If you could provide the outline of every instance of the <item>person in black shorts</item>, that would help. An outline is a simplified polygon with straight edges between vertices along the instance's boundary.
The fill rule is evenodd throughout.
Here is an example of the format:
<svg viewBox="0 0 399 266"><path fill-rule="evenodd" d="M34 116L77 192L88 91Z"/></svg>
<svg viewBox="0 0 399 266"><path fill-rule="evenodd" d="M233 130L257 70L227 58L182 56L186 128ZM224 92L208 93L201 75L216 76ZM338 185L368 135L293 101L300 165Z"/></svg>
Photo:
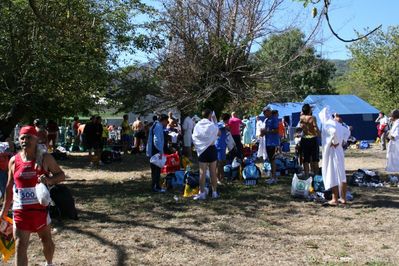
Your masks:
<svg viewBox="0 0 399 266"><path fill-rule="evenodd" d="M318 137L320 133L317 123L316 117L313 116L311 108L309 104L305 104L302 109L302 113L300 117L300 126L303 131L303 135L302 135L300 144L303 157L303 162L305 177L309 177L310 169L314 174L318 173L319 163L319 142Z"/></svg>
<svg viewBox="0 0 399 266"><path fill-rule="evenodd" d="M92 116L89 122L85 125L83 135L84 133L85 146L89 153L89 156L90 166L98 165L100 161L100 148L102 132L101 117L98 117Z"/></svg>
<svg viewBox="0 0 399 266"><path fill-rule="evenodd" d="M217 125L212 121L212 110L207 109L202 112L202 119L195 125L192 137L198 156L200 171L200 189L199 194L194 197L195 200L201 200L206 199L208 192L205 186L206 173L209 169L211 179L212 193L212 198L217 198L220 196L217 192L217 177L216 173L217 161L217 150L215 144L219 134L219 129Z"/></svg>

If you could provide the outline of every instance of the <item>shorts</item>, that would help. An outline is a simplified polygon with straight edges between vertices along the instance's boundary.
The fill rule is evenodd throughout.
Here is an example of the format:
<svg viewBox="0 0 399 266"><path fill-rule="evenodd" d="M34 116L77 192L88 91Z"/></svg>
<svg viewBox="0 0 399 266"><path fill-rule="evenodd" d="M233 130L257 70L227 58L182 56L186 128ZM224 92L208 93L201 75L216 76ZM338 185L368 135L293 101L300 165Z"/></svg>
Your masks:
<svg viewBox="0 0 399 266"><path fill-rule="evenodd" d="M268 158L270 161L274 160L274 158L276 151L276 146L266 146L266 150Z"/></svg>
<svg viewBox="0 0 399 266"><path fill-rule="evenodd" d="M318 137L306 138L302 137L300 145L303 156L303 162L307 163L314 162L319 162L319 150Z"/></svg>
<svg viewBox="0 0 399 266"><path fill-rule="evenodd" d="M140 139L144 139L145 137L145 132L143 131L138 131L134 133L134 137Z"/></svg>
<svg viewBox="0 0 399 266"><path fill-rule="evenodd" d="M222 161L226 160L226 149L217 149L217 159L218 161Z"/></svg>
<svg viewBox="0 0 399 266"><path fill-rule="evenodd" d="M37 232L39 231L43 228L51 223L51 220L47 209L32 209L24 210L26 209L22 210L14 210L13 213L14 226L18 229L25 231L33 232Z"/></svg>
<svg viewBox="0 0 399 266"><path fill-rule="evenodd" d="M217 150L215 145L211 145L198 157L198 161L204 163L211 163L217 161Z"/></svg>

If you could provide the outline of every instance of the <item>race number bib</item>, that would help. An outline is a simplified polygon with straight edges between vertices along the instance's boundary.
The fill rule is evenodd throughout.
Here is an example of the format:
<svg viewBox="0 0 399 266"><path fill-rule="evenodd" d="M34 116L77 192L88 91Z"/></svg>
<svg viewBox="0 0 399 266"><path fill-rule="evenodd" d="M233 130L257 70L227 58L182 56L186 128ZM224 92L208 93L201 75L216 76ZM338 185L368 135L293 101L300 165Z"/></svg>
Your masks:
<svg viewBox="0 0 399 266"><path fill-rule="evenodd" d="M26 205L38 204L39 203L36 195L36 191L35 187L29 187L27 188L23 188L15 189L14 192L14 209L18 209L21 208Z"/></svg>

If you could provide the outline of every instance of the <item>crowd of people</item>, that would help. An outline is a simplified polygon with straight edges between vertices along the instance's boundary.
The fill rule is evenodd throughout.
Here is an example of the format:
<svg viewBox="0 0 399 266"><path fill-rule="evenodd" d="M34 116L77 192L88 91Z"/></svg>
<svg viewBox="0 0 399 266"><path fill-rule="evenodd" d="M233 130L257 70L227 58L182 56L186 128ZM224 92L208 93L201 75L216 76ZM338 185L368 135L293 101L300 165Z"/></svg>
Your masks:
<svg viewBox="0 0 399 266"><path fill-rule="evenodd" d="M70 139L72 144L83 143L88 151L91 164L99 163L99 159L104 146L111 142L119 143L124 154L134 154L145 151L148 157L158 156L160 160L166 154L177 153L192 160L197 157L199 165L199 193L194 196L194 200L203 200L210 196L214 199L219 198L218 185L224 178L224 167L227 160L233 158L244 159L245 149L253 146L257 147L256 156L271 163L271 174L266 184L276 184L277 180L275 159L277 154L282 152L281 145L287 137L288 131L286 121L280 119L277 111L267 107L263 111L263 117L256 117L256 124L246 117L241 120L236 112L222 114L218 122L213 111L206 109L201 113L201 119L187 115L182 124L171 113L154 116L152 122L142 121L139 117L130 125L126 114L119 128L113 125L103 125L101 116L94 116L85 124L79 123L79 118L75 117L73 123L64 131L65 139ZM9 139L9 150L13 155L6 166L0 165L0 181L4 202L0 213L0 217L6 217L12 207L14 224L13 233L16 242L16 265L28 265L27 252L31 233L37 233L42 242L46 265L51 265L55 246L51 236L50 219L47 206L41 205L36 196L35 187L39 182L49 186L57 184L65 180L65 174L48 151L54 150L63 132L55 121L49 120L46 125L37 118L32 124L18 128L18 141L21 149L16 150L13 141ZM332 190L332 199L326 202L325 206L335 206L346 203L346 191L347 185L344 158L344 151L351 134L351 127L345 124L340 115L325 108L315 116L310 105L304 104L295 135L296 152L303 169L305 178L319 172L320 148L323 160L321 169L325 190ZM382 112L376 121L382 150L387 149L387 172L399 173L399 110L393 110L388 119ZM155 192L165 192L160 183L161 167L150 162L151 170L151 189ZM211 194L205 183L209 175ZM316 121L320 121L321 129Z"/></svg>

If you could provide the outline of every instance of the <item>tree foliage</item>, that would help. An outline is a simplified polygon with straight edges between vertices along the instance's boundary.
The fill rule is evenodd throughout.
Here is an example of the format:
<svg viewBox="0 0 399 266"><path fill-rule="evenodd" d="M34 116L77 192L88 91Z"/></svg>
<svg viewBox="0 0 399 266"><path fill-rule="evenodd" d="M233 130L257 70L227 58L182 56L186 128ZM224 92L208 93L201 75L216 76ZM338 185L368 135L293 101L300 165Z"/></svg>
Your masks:
<svg viewBox="0 0 399 266"><path fill-rule="evenodd" d="M268 94L268 97L275 101L302 101L304 97L310 94L330 94L335 92L328 82L334 73L335 69L334 65L330 62L317 56L313 47L305 43L304 35L299 29L294 29L281 34L276 34L266 39L263 43L260 49L256 54L254 59L254 63L259 71L260 82L258 84L258 89L262 91L262 94Z"/></svg>
<svg viewBox="0 0 399 266"><path fill-rule="evenodd" d="M56 1L34 0L27 1L15 0L1 0L0 5L0 99L0 128L4 135L8 134L13 126L20 120L28 121L35 117L57 118L87 111L101 97L108 86L111 78L110 74L119 52L137 48L150 49L152 44L151 39L142 34L137 34L138 25L133 23L135 15L145 12L153 12L139 1L89 0L85 1L73 0Z"/></svg>
<svg viewBox="0 0 399 266"><path fill-rule="evenodd" d="M381 29L371 36L352 44L349 48L353 58L350 64L352 71L349 75L349 79L359 86L367 88L368 100L380 109L387 112L398 107L399 97L399 64L398 60L399 56L399 26L388 27L388 30L384 33Z"/></svg>

